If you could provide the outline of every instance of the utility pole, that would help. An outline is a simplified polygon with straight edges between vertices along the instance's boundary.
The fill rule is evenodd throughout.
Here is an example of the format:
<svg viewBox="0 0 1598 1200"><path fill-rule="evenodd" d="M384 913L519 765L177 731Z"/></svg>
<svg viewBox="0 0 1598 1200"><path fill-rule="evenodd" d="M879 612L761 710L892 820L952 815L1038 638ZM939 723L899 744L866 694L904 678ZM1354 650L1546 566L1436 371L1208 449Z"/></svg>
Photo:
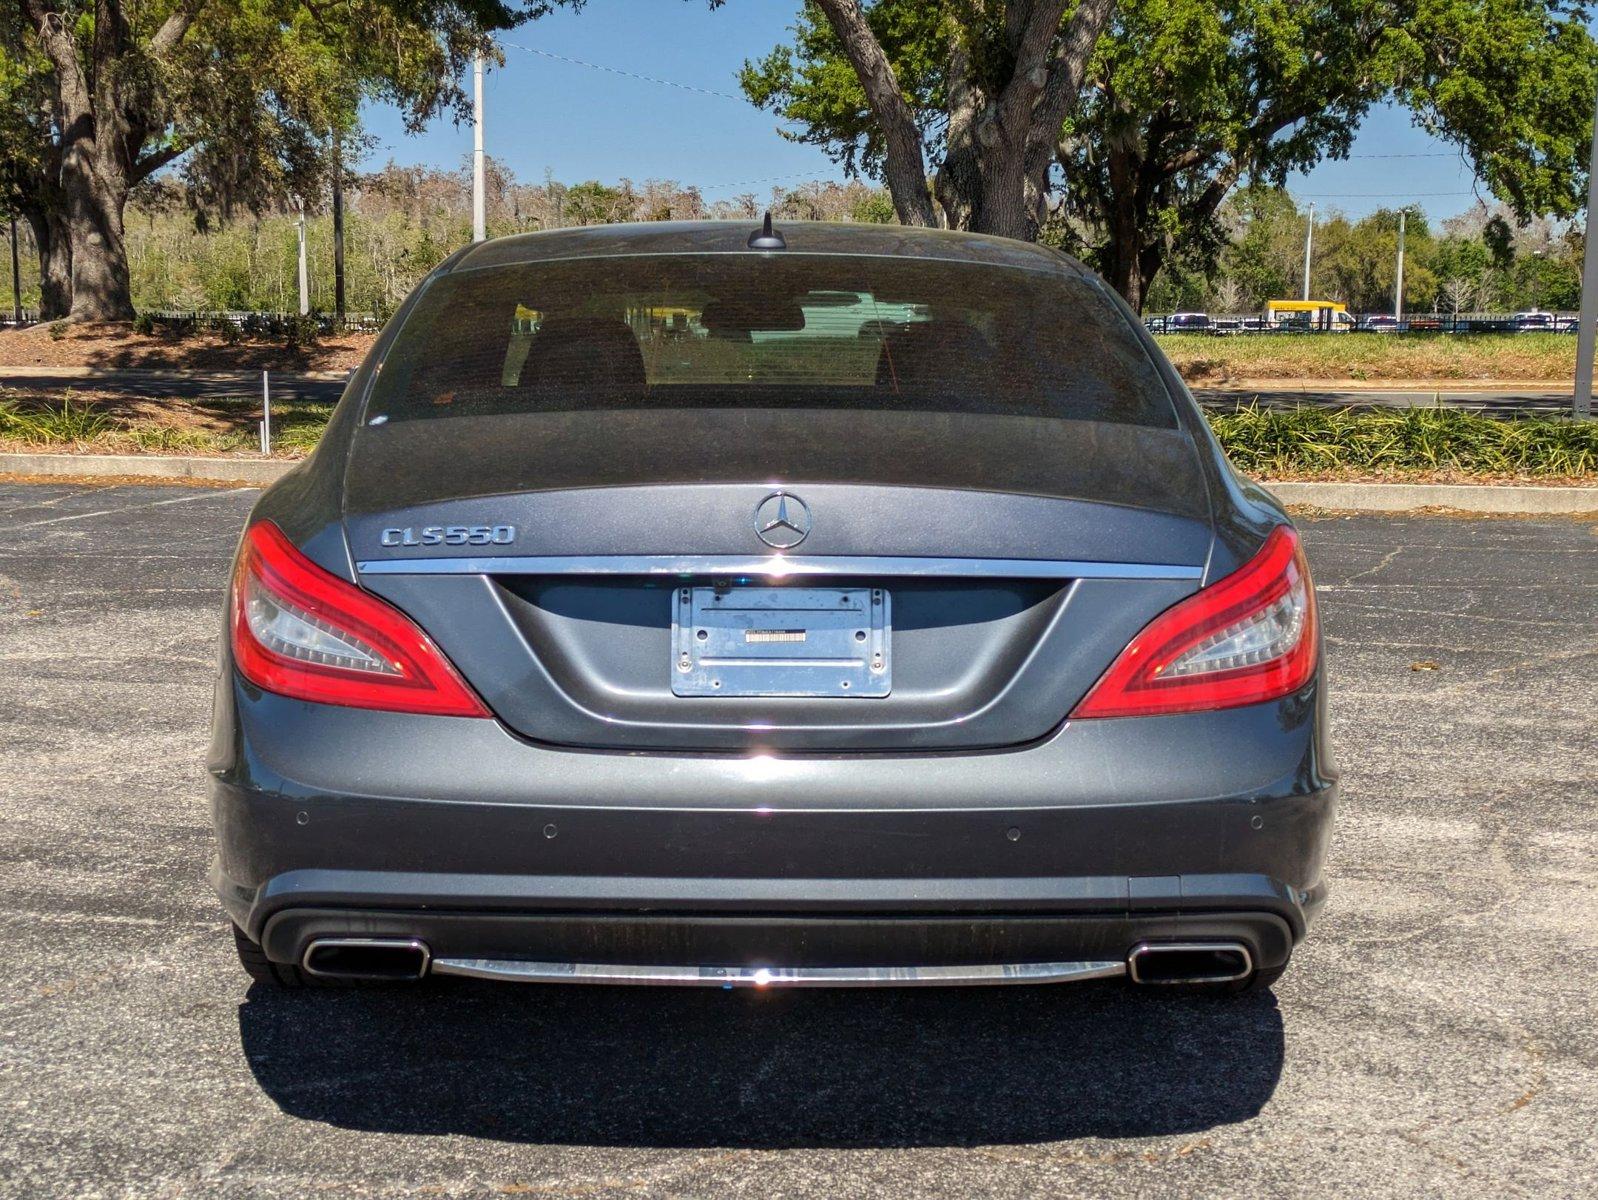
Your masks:
<svg viewBox="0 0 1598 1200"><path fill-rule="evenodd" d="M480 242L486 239L486 215L483 93L483 56L479 49L473 56L473 118L474 148L473 152L472 241Z"/></svg>
<svg viewBox="0 0 1598 1200"><path fill-rule="evenodd" d="M1312 201L1308 207L1308 221L1306 233L1304 260L1302 299L1307 302L1310 298L1310 283L1314 220L1314 205Z"/></svg>
<svg viewBox="0 0 1598 1200"><path fill-rule="evenodd" d="M332 203L334 268L334 308L336 326L341 329L346 309L344 247L344 219L341 142L340 133L334 132L334 141Z"/></svg>
<svg viewBox="0 0 1598 1200"><path fill-rule="evenodd" d="M1400 210L1399 215L1396 276L1394 302L1394 317L1396 322L1403 322L1403 300L1406 210Z"/></svg>
<svg viewBox="0 0 1598 1200"><path fill-rule="evenodd" d="M303 316L309 313L308 265L307 260L306 220L302 205L297 220L298 244L298 287L299 313Z"/></svg>
<svg viewBox="0 0 1598 1200"><path fill-rule="evenodd" d="M15 325L20 328L22 321L22 312L20 288L20 275L16 218L12 213L9 223L12 286L13 290L13 312Z"/></svg>
<svg viewBox="0 0 1598 1200"><path fill-rule="evenodd" d="M1594 131L1589 163L1589 182L1585 229L1585 246L1578 332L1578 350L1572 413L1578 418L1590 416L1591 411L1595 340L1595 320L1598 316L1598 222L1594 219L1598 211L1598 173L1592 169L1598 166L1598 117L1595 117Z"/></svg>

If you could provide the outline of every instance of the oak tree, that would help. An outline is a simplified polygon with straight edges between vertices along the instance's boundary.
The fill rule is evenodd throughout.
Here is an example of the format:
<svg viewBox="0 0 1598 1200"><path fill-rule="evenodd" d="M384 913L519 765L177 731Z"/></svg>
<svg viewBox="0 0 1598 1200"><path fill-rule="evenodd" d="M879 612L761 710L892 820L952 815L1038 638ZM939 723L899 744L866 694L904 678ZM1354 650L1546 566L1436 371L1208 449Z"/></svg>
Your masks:
<svg viewBox="0 0 1598 1200"><path fill-rule="evenodd" d="M509 26L526 13L495 0L125 0L0 0L0 78L25 77L26 111L11 111L0 126L0 162L14 206L26 216L38 210L55 223L38 243L55 269L64 235L70 268L70 316L84 320L122 320L133 316L122 218L131 189L164 167L177 164L198 205L230 210L316 193L330 166L329 141L355 134L361 100L377 97L399 103L413 127L444 110L466 104L459 82L462 67L489 30Z"/></svg>
<svg viewBox="0 0 1598 1200"><path fill-rule="evenodd" d="M1047 164L1029 163L1027 177L1032 220L1022 234L1055 238L1093 263L1134 306L1141 306L1155 277L1179 252L1187 262L1212 262L1225 241L1220 204L1242 182L1280 185L1296 172L1348 153L1358 127L1374 105L1390 101L1407 108L1419 125L1457 147L1487 189L1523 218L1536 213L1570 214L1581 205L1598 65L1584 0L1119 0L1103 23L1073 97L1029 143L1048 147ZM920 148L933 162L944 224L1019 235L1011 222L996 228L962 183L1004 161L1007 142L994 128L1016 58L1010 37L1018 5L976 0L878 0L857 12L914 122ZM831 1L807 0L788 43L743 68L745 94L797 126L790 136L825 148L847 169L883 175L896 192L886 125L857 65L867 55L841 37ZM1054 44L1065 45L1085 12L1095 21L1100 9L1083 0L1064 7ZM1395 159L1394 182L1402 187L1404 163Z"/></svg>

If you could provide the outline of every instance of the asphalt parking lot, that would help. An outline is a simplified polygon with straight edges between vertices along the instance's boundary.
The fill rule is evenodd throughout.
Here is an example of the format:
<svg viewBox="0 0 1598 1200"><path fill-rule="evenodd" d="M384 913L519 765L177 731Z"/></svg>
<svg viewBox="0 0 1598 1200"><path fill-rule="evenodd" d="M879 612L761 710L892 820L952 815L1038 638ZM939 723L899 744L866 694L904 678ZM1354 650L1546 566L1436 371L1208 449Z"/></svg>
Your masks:
<svg viewBox="0 0 1598 1200"><path fill-rule="evenodd" d="M0 1154L0 1196L552 1196L1595 1195L1598 1182L1598 526L1589 520L1327 517L1303 522L1329 639L1335 743L1345 774L1326 916L1273 994L1231 998L1130 991L1117 984L965 991L750 993L513 987L465 982L379 993L275 993L247 985L204 877L211 846L201 778L220 583L252 491L0 484Z"/></svg>

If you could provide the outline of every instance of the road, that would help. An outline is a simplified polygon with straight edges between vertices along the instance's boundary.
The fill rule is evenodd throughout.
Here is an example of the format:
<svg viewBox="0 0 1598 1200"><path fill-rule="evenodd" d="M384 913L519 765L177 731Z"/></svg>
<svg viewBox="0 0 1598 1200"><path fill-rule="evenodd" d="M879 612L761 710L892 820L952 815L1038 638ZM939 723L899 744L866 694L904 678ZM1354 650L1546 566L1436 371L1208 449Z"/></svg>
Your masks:
<svg viewBox="0 0 1598 1200"><path fill-rule="evenodd" d="M382 993L283 994L247 985L204 877L211 843L201 778L220 581L253 492L0 484L0 1127L0 1196L802 1196L1586 1196L1597 1194L1598 966L1598 527L1575 521L1352 517L1305 523L1329 640L1334 739L1345 773L1327 913L1274 993L1237 999L1129 990L1118 984L964 991L767 994L498 986L467 981Z"/></svg>
<svg viewBox="0 0 1598 1200"><path fill-rule="evenodd" d="M1400 407L1442 405L1479 410L1497 415L1520 412L1567 413L1571 405L1570 392L1520 388L1505 390L1331 390L1285 385L1268 390L1194 388L1195 397L1207 407L1224 408L1255 400L1264 405L1289 406L1300 404L1330 407L1359 406ZM78 371L0 367L0 387L52 390L94 387L149 398L175 397L193 399L260 398L260 372L196 372L133 370ZM343 380L316 375L273 372L270 378L274 396L281 400L336 401L343 391Z"/></svg>
<svg viewBox="0 0 1598 1200"><path fill-rule="evenodd" d="M260 371L170 371L135 369L74 369L16 368L0 366L0 387L53 391L93 388L147 398L220 399L237 398L258 401L262 392ZM332 403L341 396L345 385L344 377L330 377L330 373L271 372L270 383L274 398L281 401L295 400Z"/></svg>

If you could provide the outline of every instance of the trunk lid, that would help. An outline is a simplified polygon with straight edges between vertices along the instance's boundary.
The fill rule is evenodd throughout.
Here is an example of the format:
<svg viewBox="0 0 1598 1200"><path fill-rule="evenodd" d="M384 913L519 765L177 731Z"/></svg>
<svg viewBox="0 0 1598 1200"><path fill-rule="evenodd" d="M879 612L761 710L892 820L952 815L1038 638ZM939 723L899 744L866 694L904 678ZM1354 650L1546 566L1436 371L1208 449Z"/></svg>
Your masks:
<svg viewBox="0 0 1598 1200"><path fill-rule="evenodd" d="M361 582L417 619L506 725L532 739L604 749L704 751L876 751L997 748L1047 736L1143 624L1198 586L1213 534L1197 447L1178 429L1041 418L930 412L719 409L518 414L367 426L357 433L346 476L346 532ZM685 695L675 688L673 620L693 590L776 586L887 595L892 684L883 695ZM807 508L803 540L780 554L760 540L756 511L778 489Z"/></svg>

